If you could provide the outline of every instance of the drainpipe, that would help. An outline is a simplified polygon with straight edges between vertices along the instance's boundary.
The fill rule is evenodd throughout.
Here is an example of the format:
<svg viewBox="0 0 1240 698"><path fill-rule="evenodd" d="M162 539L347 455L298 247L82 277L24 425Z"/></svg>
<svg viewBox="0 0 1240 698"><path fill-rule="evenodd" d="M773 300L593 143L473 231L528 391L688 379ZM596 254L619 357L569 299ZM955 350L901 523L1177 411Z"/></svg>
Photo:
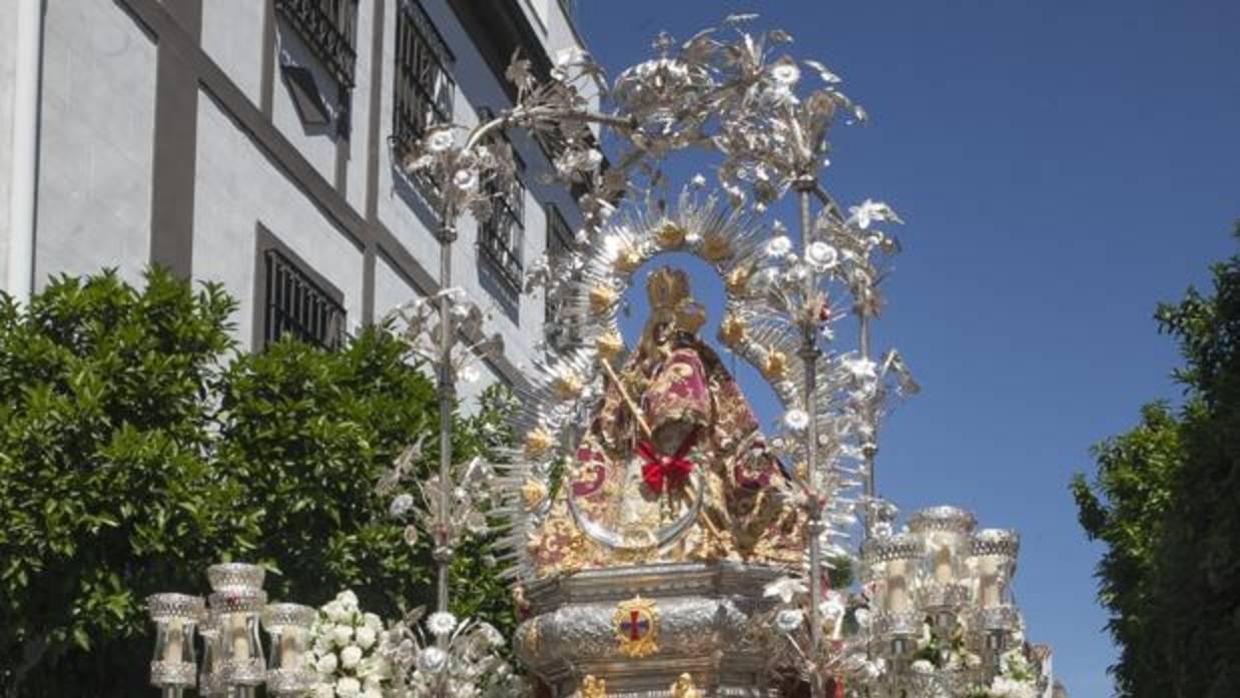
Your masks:
<svg viewBox="0 0 1240 698"><path fill-rule="evenodd" d="M6 291L22 304L28 303L33 288L35 216L39 117L39 100L42 39L43 0L17 0L15 75L12 146L12 167L10 179L10 211L7 259Z"/></svg>

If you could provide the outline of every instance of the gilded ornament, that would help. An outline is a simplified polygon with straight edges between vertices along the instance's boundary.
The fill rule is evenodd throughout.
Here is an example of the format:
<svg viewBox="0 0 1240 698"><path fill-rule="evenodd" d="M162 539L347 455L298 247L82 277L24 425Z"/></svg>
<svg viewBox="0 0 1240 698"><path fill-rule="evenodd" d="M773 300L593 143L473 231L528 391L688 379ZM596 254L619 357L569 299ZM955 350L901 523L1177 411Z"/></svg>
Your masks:
<svg viewBox="0 0 1240 698"><path fill-rule="evenodd" d="M589 294L589 301L591 312L597 315L601 315L607 312L614 304L618 297L617 293L611 286L604 284L600 284L591 288Z"/></svg>
<svg viewBox="0 0 1240 698"><path fill-rule="evenodd" d="M642 658L658 652L657 639L659 629L657 610L654 601L637 596L630 600L619 603L613 617L613 627L618 644L618 650L622 655L632 658Z"/></svg>
<svg viewBox="0 0 1240 698"><path fill-rule="evenodd" d="M582 381L578 374L574 371L568 370L556 377L552 384L552 388L557 398L566 401L573 400L579 397L584 386Z"/></svg>
<svg viewBox="0 0 1240 698"><path fill-rule="evenodd" d="M726 289L729 295L736 296L743 295L747 287L748 281L752 271L749 265L741 265L726 274L724 279Z"/></svg>
<svg viewBox="0 0 1240 698"><path fill-rule="evenodd" d="M711 232L704 237L699 252L700 256L705 260L713 264L717 264L733 256L731 246L727 238L717 232Z"/></svg>
<svg viewBox="0 0 1240 698"><path fill-rule="evenodd" d="M695 686L692 676L688 673L682 673L671 686L669 690L671 698L703 698L703 694Z"/></svg>
<svg viewBox="0 0 1240 698"><path fill-rule="evenodd" d="M587 675L582 681L578 691L579 698L606 698L606 683L604 679L594 677L593 675Z"/></svg>
<svg viewBox="0 0 1240 698"><path fill-rule="evenodd" d="M672 249L680 247L684 244L686 236L686 231L683 227L676 223L671 221L664 221L655 232L655 238L659 246L663 249Z"/></svg>
<svg viewBox="0 0 1240 698"><path fill-rule="evenodd" d="M641 255L637 249L631 246L625 246L617 255L614 264L616 271L625 274L631 273L640 266L643 260Z"/></svg>
<svg viewBox="0 0 1240 698"><path fill-rule="evenodd" d="M528 479L521 485L520 492L521 498L524 509L528 512L536 510L543 502L547 496L547 489L545 485L537 480Z"/></svg>
<svg viewBox="0 0 1240 698"><path fill-rule="evenodd" d="M623 340L620 334L612 330L598 337L595 341L596 350L601 358L605 359L609 359L614 357L622 352L624 347Z"/></svg>
<svg viewBox="0 0 1240 698"><path fill-rule="evenodd" d="M786 376L787 370L787 362L786 355L782 352L773 349L768 351L762 365L762 373L765 378L772 381L781 380Z"/></svg>
<svg viewBox="0 0 1240 698"><path fill-rule="evenodd" d="M525 455L529 458L538 458L544 455L551 449L555 442L553 436L547 431L541 427L539 427L530 432L526 437L524 448Z"/></svg>
<svg viewBox="0 0 1240 698"><path fill-rule="evenodd" d="M728 314L720 324L719 333L720 338L724 345L730 347L735 347L741 344L745 337L747 329L746 322L733 314Z"/></svg>

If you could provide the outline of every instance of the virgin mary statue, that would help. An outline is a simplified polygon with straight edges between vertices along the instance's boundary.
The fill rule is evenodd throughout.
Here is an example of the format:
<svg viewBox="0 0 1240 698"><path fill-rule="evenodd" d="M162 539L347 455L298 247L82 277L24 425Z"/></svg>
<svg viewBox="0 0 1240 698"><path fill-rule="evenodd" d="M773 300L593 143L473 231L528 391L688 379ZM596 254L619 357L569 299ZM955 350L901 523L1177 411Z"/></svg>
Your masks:
<svg viewBox="0 0 1240 698"><path fill-rule="evenodd" d="M754 414L716 353L697 336L706 316L702 307L692 300L686 272L666 267L651 272L647 284L650 314L637 346L617 372L606 364L607 383L551 509L527 541L529 556L540 576L615 565L647 562L724 559L780 565L799 564L804 547L803 518L782 493L790 486L776 458L768 451Z"/></svg>

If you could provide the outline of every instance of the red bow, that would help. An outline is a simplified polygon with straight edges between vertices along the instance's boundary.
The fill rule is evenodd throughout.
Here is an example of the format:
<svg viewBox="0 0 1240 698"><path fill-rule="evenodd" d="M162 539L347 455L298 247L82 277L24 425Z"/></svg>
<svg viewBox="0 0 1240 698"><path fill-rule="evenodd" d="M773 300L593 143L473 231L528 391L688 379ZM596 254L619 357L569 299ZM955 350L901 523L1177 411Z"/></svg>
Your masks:
<svg viewBox="0 0 1240 698"><path fill-rule="evenodd" d="M650 442L643 441L638 443L637 448L638 454L647 461L642 465L642 476L645 483L654 493L660 494L664 491L665 482L673 487L683 487L694 467L693 463L685 457L695 441L696 432L689 436L673 456L667 457L661 456Z"/></svg>

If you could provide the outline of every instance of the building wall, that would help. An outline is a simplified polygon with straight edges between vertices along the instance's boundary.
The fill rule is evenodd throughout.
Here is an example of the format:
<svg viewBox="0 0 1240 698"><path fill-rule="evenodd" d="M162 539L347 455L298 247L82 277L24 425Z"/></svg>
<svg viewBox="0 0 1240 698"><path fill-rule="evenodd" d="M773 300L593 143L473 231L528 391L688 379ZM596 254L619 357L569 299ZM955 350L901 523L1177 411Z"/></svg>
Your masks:
<svg viewBox="0 0 1240 698"><path fill-rule="evenodd" d="M0 40L0 232L0 259L7 259L8 249L10 205L10 175L12 168L12 138L14 103L14 93L16 78L16 40ZM1 12L0 17L0 37L14 37L17 18L16 12ZM7 265L0 262L0 284L7 286Z"/></svg>
<svg viewBox="0 0 1240 698"><path fill-rule="evenodd" d="M127 280L138 280L149 255L152 182L152 136L154 125L156 46L152 36L108 0L52 0L46 4L40 113L40 134L35 247L35 280L40 286L53 274L89 274L105 267L117 267Z"/></svg>
<svg viewBox="0 0 1240 698"><path fill-rule="evenodd" d="M355 319L361 316L363 246L322 216L313 205L261 152L251 146L246 135L208 95L199 98L199 153L195 195L194 273L196 277L222 281L229 293L239 298L260 299L263 291L256 286L256 266L258 262L257 230L260 225L281 241L306 264L344 294L344 305L348 318ZM255 337L255 301L243 305L237 324L238 336L245 342Z"/></svg>
<svg viewBox="0 0 1240 698"><path fill-rule="evenodd" d="M272 237L342 299L350 329L382 317L402 302L436 293L440 247L435 216L424 208L394 164L390 146L393 130L396 26L402 0L361 0L358 7L353 90L341 93L327 67L266 0L45 0L35 273L38 288L54 273L85 274L113 265L132 281L153 261L200 279L219 281L242 302L235 329L244 345L261 342L264 292L259 271L260 247ZM490 263L479 259L476 222L465 216L452 255L453 282L491 314L489 330L503 334L507 356L484 367L487 378L513 381L535 354L544 317L541 297L521 297L516 308L499 303ZM422 6L454 55L454 120L472 126L481 107L499 110L510 105L504 87L470 32L458 17L467 0L422 0ZM542 150L528 138L514 133L511 140L526 166L523 262L530 265L543 252L546 233L544 204L553 202L573 225L579 220L569 191L540 181L551 168ZM548 52L578 41L557 0L494 0L496 7L519 7L535 33L542 45L522 49ZM348 129L307 125L295 105L295 92L280 65L307 67L332 114L348 112ZM0 16L0 172L10 170L14 36L13 13ZM7 177L0 175L0 221L8 222Z"/></svg>

